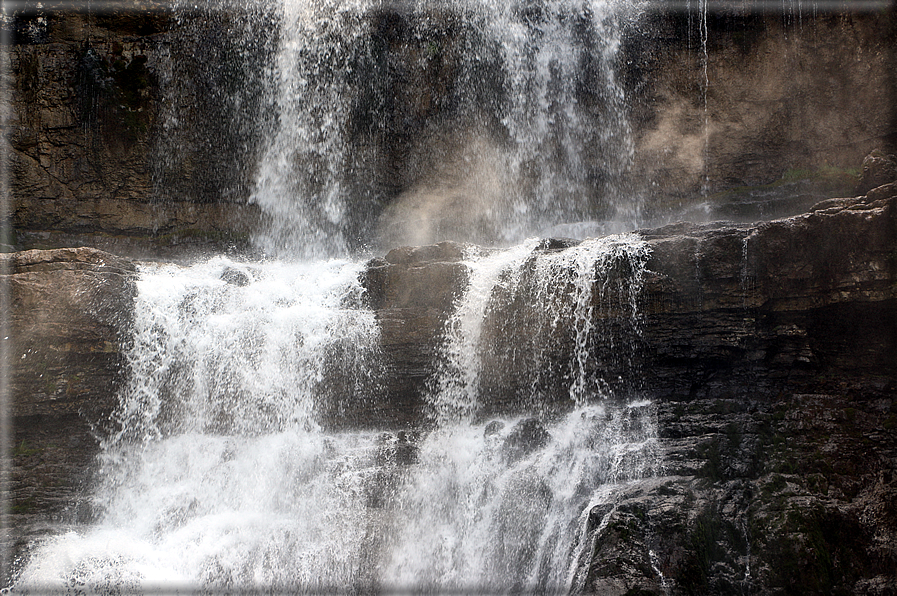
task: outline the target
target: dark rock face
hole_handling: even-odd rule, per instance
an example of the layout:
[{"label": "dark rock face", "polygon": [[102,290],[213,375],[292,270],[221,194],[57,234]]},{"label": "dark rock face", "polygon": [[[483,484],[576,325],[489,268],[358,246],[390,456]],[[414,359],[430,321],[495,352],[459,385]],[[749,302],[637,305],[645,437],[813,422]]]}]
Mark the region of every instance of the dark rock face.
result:
[{"label": "dark rock face", "polygon": [[514,462],[547,445],[551,438],[549,433],[536,418],[528,418],[516,423],[502,444],[502,457],[509,462]]},{"label": "dark rock face", "polygon": [[366,288],[369,304],[377,313],[381,331],[381,347],[383,358],[383,390],[370,406],[372,412],[353,419],[356,424],[364,420],[389,425],[398,423],[416,425],[427,419],[427,406],[423,397],[427,381],[433,377],[446,321],[453,309],[454,302],[466,283],[468,270],[461,262],[465,246],[447,242],[427,247],[394,249],[387,254],[385,259],[376,259],[370,262],[363,281]]},{"label": "dark rock face", "polygon": [[[593,543],[577,572],[578,591],[601,594],[893,593],[897,585],[897,399],[897,260],[897,199],[865,197],[824,202],[802,216],[748,226],[679,224],[640,232],[652,249],[639,299],[643,318],[631,362],[639,382],[623,379],[632,390],[655,400],[665,475],[619,486],[613,507],[592,510],[586,539]],[[11,307],[8,352],[14,430],[11,488],[13,528],[26,528],[61,515],[73,502],[115,403],[116,389],[126,374],[122,357],[133,303],[133,264],[92,249],[23,252],[2,256]],[[371,479],[372,508],[383,507],[380,487],[398,486],[403,468],[416,460],[415,429],[430,424],[425,397],[437,364],[445,323],[469,278],[463,258],[477,248],[447,242],[427,247],[398,249],[370,262],[363,281],[381,325],[385,385],[333,426],[382,426],[398,429],[384,436],[377,455],[384,465],[383,476]],[[548,437],[538,417],[552,413],[526,401],[516,413],[531,415],[508,433],[508,458],[540,447]],[[513,368],[521,363],[505,358],[501,378],[508,396],[531,390],[532,373]],[[565,372],[551,363],[570,356],[558,350],[537,373],[547,384],[561,384]],[[499,400],[483,412],[509,412],[503,394],[491,389],[482,398]],[[621,312],[596,308],[594,324],[612,325]],[[567,242],[537,250],[570,250]],[[11,539],[25,540],[24,529]]]},{"label": "dark rock face", "polygon": [[[873,197],[826,201],[802,216],[748,226],[679,224],[640,232],[652,248],[640,300],[643,318],[632,368],[640,378],[626,383],[656,400],[666,474],[621,488],[613,511],[593,511],[593,555],[580,567],[580,590],[594,594],[892,593],[897,585],[897,520],[893,505],[897,482],[897,287],[897,217],[894,200]],[[438,336],[448,307],[466,282],[465,266],[437,247],[398,250],[390,260],[372,263],[367,283],[383,326],[383,343],[393,371],[413,373],[402,383],[391,381],[391,397],[421,413],[434,349],[415,342]],[[482,392],[485,413],[503,395],[526,395],[534,375],[560,387],[566,372],[553,367],[570,355],[559,352],[544,359],[545,369],[535,374],[510,357],[500,361],[501,380]],[[515,343],[515,326],[499,326],[500,331]],[[544,404],[522,404],[535,413],[545,413]],[[524,327],[525,313],[517,309],[514,325]],[[596,309],[596,317],[613,320],[616,315]],[[437,260],[413,260],[412,253]]]},{"label": "dark rock face", "polygon": [[[182,50],[188,56],[195,56],[179,46],[184,38],[170,35],[176,21],[169,12],[135,2],[133,9],[100,13],[51,11],[16,15],[11,21],[17,32],[8,51],[12,76],[9,101],[11,109],[7,151],[12,197],[10,216],[17,235],[11,244],[28,248],[93,245],[117,252],[153,256],[192,246],[217,250],[245,243],[246,234],[258,215],[252,208],[232,201],[235,193],[245,202],[246,169],[220,162],[222,153],[253,162],[222,139],[197,139],[211,115],[173,114],[166,97],[175,94],[169,83],[176,63],[181,79],[197,58],[172,60],[171,52]],[[214,111],[217,86],[175,90],[181,98],[173,103],[199,105]],[[178,135],[178,153],[166,144],[174,129]],[[211,186],[205,178],[212,171],[220,180]],[[210,29],[222,23],[209,23]]]},{"label": "dark rock face", "polygon": [[864,195],[877,187],[891,183],[897,180],[897,156],[891,155],[885,155],[880,151],[874,151],[864,158],[862,165],[861,177],[856,189],[857,195]]},{"label": "dark rock face", "polygon": [[[117,403],[116,393],[127,372],[122,352],[128,341],[134,295],[134,265],[127,260],[97,250],[82,248],[0,254],[1,282],[8,292],[9,307],[5,333],[10,411],[12,458],[9,512],[12,527],[25,528],[34,520],[60,519],[86,480],[85,473],[97,452],[99,438],[109,431],[109,417]],[[5,536],[3,547],[7,553],[13,546]],[[21,533],[11,539],[23,540]],[[69,517],[80,513],[67,511]]]},{"label": "dark rock face", "polygon": [[[90,245],[123,254],[170,255],[191,246],[215,250],[245,246],[264,215],[248,201],[264,141],[277,117],[262,74],[277,45],[277,17],[258,8],[156,10],[157,2],[138,2],[129,11],[16,14],[5,26],[12,29],[8,165],[11,175],[12,217],[18,248]],[[624,30],[618,77],[628,97],[636,157],[624,189],[650,188],[648,211],[661,214],[706,203],[713,216],[748,220],[799,213],[820,198],[846,195],[857,184],[849,168],[860,162],[871,141],[891,153],[895,129],[891,115],[891,16],[855,13],[804,15],[798,24],[770,15],[722,13],[708,19],[707,85],[695,14],[649,10]],[[396,6],[380,6],[356,17],[371,31],[356,56],[369,78],[357,82],[358,98],[346,125],[352,173],[344,185],[357,200],[347,216],[348,235],[362,243],[376,240],[379,214],[387,213],[403,194],[413,194],[449,169],[462,196],[446,196],[444,226],[471,217],[483,190],[472,185],[460,162],[482,158],[476,146],[453,162],[451,158],[475,136],[487,146],[506,142],[501,113],[482,114],[503,92],[502,66],[496,56],[473,68],[467,55],[485,48],[475,29],[450,10],[413,13]],[[582,85],[580,101],[599,108],[603,101],[589,85]],[[600,214],[606,205],[589,204],[586,212]],[[254,35],[239,35],[250,22]],[[474,77],[479,83],[465,86],[464,77]],[[874,187],[862,184],[859,195]]]}]

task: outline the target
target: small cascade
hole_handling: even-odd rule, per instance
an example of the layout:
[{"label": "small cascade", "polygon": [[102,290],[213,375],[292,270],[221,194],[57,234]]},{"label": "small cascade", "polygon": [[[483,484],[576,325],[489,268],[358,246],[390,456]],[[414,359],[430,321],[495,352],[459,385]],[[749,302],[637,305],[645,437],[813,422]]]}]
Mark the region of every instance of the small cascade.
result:
[{"label": "small cascade", "polygon": [[507,292],[519,282],[521,269],[531,256],[536,241],[532,240],[510,249],[472,256],[466,263],[472,272],[464,296],[458,301],[456,309],[448,321],[443,356],[438,362],[440,369],[435,379],[431,399],[436,409],[437,420],[444,421],[467,420],[476,412],[480,370],[483,364],[482,352],[486,349],[483,333],[483,322],[493,294],[502,287]]},{"label": "small cascade", "polygon": [[588,240],[564,249],[537,248],[534,240],[510,249],[473,256],[466,264],[471,268],[470,282],[447,326],[446,341],[438,375],[433,384],[432,399],[438,420],[465,420],[480,417],[485,412],[509,408],[479,403],[480,394],[526,409],[552,408],[552,404],[582,406],[601,398],[637,396],[637,349],[640,327],[639,296],[643,272],[649,253],[646,243],[633,233]]},{"label": "small cascade", "polygon": [[16,587],[20,591],[72,590],[123,591],[205,587],[212,590],[254,586],[296,586],[325,590],[353,585],[364,569],[366,482],[376,473],[377,443],[373,433],[324,434],[320,427],[341,399],[360,399],[375,386],[377,327],[372,313],[361,305],[360,265],[340,260],[309,264],[260,263],[249,265],[220,258],[188,268],[166,265],[144,266],[139,283],[133,344],[129,354],[132,382],[123,392],[116,417],[122,429],[104,442],[92,498],[97,523],[57,536],[36,547]]},{"label": "small cascade", "polygon": [[[653,403],[603,390],[590,358],[577,353],[602,341],[619,353],[633,346],[597,336],[606,330],[595,322],[608,314],[637,327],[637,294],[648,249],[636,236],[619,236],[559,249],[532,240],[516,248],[470,255],[471,282],[450,321],[445,366],[430,398],[440,415],[433,431],[334,432],[327,429],[330,413],[353,400],[362,400],[378,387],[377,326],[372,312],[365,307],[359,282],[360,265],[344,261],[297,264],[235,262],[221,257],[190,267],[145,265],[139,282],[133,343],[129,355],[132,376],[115,417],[121,429],[105,440],[90,498],[95,520],[34,544],[15,586],[16,592],[89,591],[296,589],[323,591],[388,591],[392,589],[522,591],[574,591],[591,542],[590,511],[613,502],[618,486],[658,473],[661,461]],[[495,339],[494,314],[524,294],[532,294],[543,307],[526,311],[547,335],[569,326],[572,349],[561,384],[566,403],[548,415],[530,407],[540,396],[521,397],[516,413],[488,414],[480,383],[492,356],[486,342]],[[537,351],[524,356],[532,366],[548,358]]]},{"label": "small cascade", "polygon": [[338,395],[351,395],[370,385],[378,331],[372,312],[359,308],[363,291],[358,281],[361,265],[345,261],[298,264],[273,263],[246,265],[220,258],[186,269],[168,265],[146,267],[138,284],[134,341],[129,357],[132,378],[118,415],[123,439],[142,441],[187,432],[252,435],[295,428],[314,428],[320,423],[318,417]]},{"label": "small cascade", "polygon": [[[578,566],[590,547],[589,517],[594,508],[612,504],[618,485],[659,473],[661,466],[654,404],[634,398],[636,393],[618,394],[602,378],[602,364],[591,355],[597,341],[632,366],[633,338],[639,327],[638,297],[648,252],[646,244],[634,234],[591,240],[561,249],[533,240],[511,249],[474,254],[466,262],[471,271],[469,284],[448,324],[443,359],[430,395],[440,427],[420,445],[419,466],[412,469],[395,506],[402,524],[391,532],[384,585],[418,590],[481,591],[492,593],[539,592],[575,592],[581,579]],[[538,370],[554,361],[552,340],[572,347],[565,374],[553,379],[565,391],[566,415],[546,415]],[[490,418],[492,393],[489,377],[499,372],[515,376],[536,375],[518,382],[518,388],[531,394],[515,393],[515,408],[529,410],[538,417]],[[515,358],[501,359],[509,353],[496,346],[500,334],[509,334]],[[513,331],[514,326],[534,342],[525,345]],[[613,317],[614,323],[598,322]]]},{"label": "small cascade", "polygon": [[421,446],[418,465],[412,469],[396,504],[397,525],[391,531],[383,581],[384,587],[429,591],[497,593],[564,593],[572,590],[578,560],[588,546],[587,523],[592,508],[613,500],[614,486],[659,472],[656,413],[650,401],[627,404],[595,404],[576,409],[556,422],[544,425],[531,418],[494,420],[480,425],[452,424],[431,435]]}]

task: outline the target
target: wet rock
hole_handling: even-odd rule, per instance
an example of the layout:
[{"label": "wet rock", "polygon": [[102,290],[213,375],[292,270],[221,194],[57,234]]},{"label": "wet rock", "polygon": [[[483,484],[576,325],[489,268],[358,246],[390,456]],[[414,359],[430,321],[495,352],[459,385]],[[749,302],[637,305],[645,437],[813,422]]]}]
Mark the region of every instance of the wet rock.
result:
[{"label": "wet rock", "polygon": [[573,238],[550,238],[541,241],[535,249],[540,250],[549,251],[554,250],[563,250],[577,245],[581,243],[581,241]]},{"label": "wet rock", "polygon": [[498,420],[494,420],[489,422],[484,429],[484,437],[488,437],[497,435],[503,430],[505,426],[504,422]]},{"label": "wet rock", "polygon": [[515,424],[503,442],[501,449],[502,457],[508,462],[515,462],[544,447],[550,442],[551,436],[540,421],[534,418],[527,418]]},{"label": "wet rock", "polygon": [[251,280],[248,274],[232,267],[227,267],[222,273],[220,277],[221,279],[229,284],[234,285],[239,287],[243,287],[249,284]]},{"label": "wet rock", "polygon": [[890,198],[897,196],[897,182],[891,182],[874,188],[866,193],[868,201],[872,202]]},{"label": "wet rock", "polygon": [[[12,536],[13,541],[22,541],[32,521],[57,517],[76,503],[76,496],[87,480],[86,472],[98,449],[98,440],[114,428],[110,416],[118,402],[117,393],[127,375],[127,363],[123,353],[128,346],[135,287],[135,265],[128,260],[89,248],[0,254],[0,280],[8,289],[9,306],[5,341],[8,355],[9,413],[13,429],[13,448],[10,472],[10,495],[13,526],[23,529]],[[4,542],[3,547],[12,553],[17,544]],[[88,508],[72,514],[92,516]]]},{"label": "wet rock", "polygon": [[[676,224],[644,233],[652,251],[639,300],[641,319],[639,339],[628,369],[658,406],[659,447],[664,453],[665,476],[624,484],[610,507],[599,507],[590,513],[587,532],[591,547],[577,569],[575,586],[584,593],[726,594],[798,592],[804,584],[818,593],[885,593],[895,585],[897,518],[893,504],[897,435],[897,275],[893,255],[897,240],[895,199],[862,197],[822,202],[809,214],[761,224]],[[525,412],[538,413],[551,386],[564,386],[563,352],[544,356],[540,402],[498,400],[532,391],[532,361],[514,359],[510,356],[482,373],[481,385],[500,371],[502,375],[481,394],[485,418],[513,403]],[[437,297],[408,295],[392,304],[383,342],[402,344],[406,354],[419,354],[431,346],[410,347],[415,343],[399,320],[416,313],[414,300],[433,307]],[[550,440],[536,418],[526,418],[511,430],[502,446],[503,456],[517,462]],[[497,326],[505,337],[524,325],[526,305],[509,306],[508,326]],[[382,263],[383,296],[398,296],[388,271],[412,266]],[[421,377],[418,383],[391,386],[423,395],[426,381]],[[501,436],[506,431],[494,420],[483,429],[486,436]],[[596,324],[608,315],[595,311]]]},{"label": "wet rock", "polygon": [[856,194],[861,195],[865,195],[871,190],[890,183],[897,181],[897,156],[893,155],[885,155],[880,149],[872,152],[863,159],[862,166],[861,177],[856,189]]},{"label": "wet rock", "polygon": [[415,247],[403,247],[390,250],[383,259],[388,263],[395,264],[420,264],[428,262],[456,262],[465,258],[465,251],[475,248],[468,245],[455,242],[446,241],[435,244]]}]

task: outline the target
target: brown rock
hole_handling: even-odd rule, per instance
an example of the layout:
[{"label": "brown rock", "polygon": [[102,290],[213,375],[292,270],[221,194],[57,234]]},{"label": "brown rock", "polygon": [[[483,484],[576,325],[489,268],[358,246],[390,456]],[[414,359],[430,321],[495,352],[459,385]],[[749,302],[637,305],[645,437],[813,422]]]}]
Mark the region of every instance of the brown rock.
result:
[{"label": "brown rock", "polygon": [[[81,248],[46,251],[34,250],[0,255],[0,278],[8,289],[9,307],[5,342],[8,356],[10,411],[14,444],[10,486],[12,525],[18,529],[13,541],[22,541],[31,530],[30,521],[57,517],[77,503],[76,497],[87,479],[86,472],[97,452],[99,439],[110,430],[110,415],[117,404],[117,392],[127,372],[123,352],[128,342],[134,295],[134,266],[130,261],[92,249]],[[10,549],[16,545],[5,542],[2,547]]]},{"label": "brown rock", "polygon": [[856,188],[857,195],[865,195],[871,190],[883,185],[891,183],[897,180],[897,156],[891,155],[886,155],[879,150],[872,152],[863,159],[861,178]]}]

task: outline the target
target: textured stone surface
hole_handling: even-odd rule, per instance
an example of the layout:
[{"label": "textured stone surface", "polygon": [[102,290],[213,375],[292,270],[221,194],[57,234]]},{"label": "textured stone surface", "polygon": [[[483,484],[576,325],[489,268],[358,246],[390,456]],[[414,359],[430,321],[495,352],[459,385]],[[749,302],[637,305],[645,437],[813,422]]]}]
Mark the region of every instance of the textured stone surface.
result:
[{"label": "textured stone surface", "polygon": [[[91,245],[122,253],[165,256],[190,245],[211,248],[244,247],[263,215],[247,201],[275,110],[262,77],[277,40],[273,15],[262,18],[261,7],[230,9],[135,10],[109,13],[51,12],[15,16],[4,26],[12,28],[8,166],[11,174],[12,218],[19,248]],[[862,13],[804,14],[797,22],[772,14],[712,13],[707,20],[707,57],[699,43],[700,18],[692,13],[649,10],[624,30],[618,74],[627,96],[635,151],[629,179],[614,182],[627,193],[646,197],[645,211],[663,216],[678,211],[752,221],[802,212],[818,199],[849,193],[857,183],[854,168],[871,148],[893,153],[891,14]],[[485,191],[457,161],[488,162],[487,148],[506,142],[501,113],[481,114],[504,91],[496,57],[474,69],[483,82],[472,91],[477,97],[456,97],[471,50],[484,42],[451,11],[411,12],[385,5],[363,15],[371,34],[358,54],[371,78],[358,86],[360,95],[349,119],[347,195],[358,198],[343,221],[348,236],[361,243],[390,242],[391,230],[376,230],[378,217],[406,193],[430,185],[447,169],[453,191],[443,197],[445,235],[466,218],[476,226]],[[592,205],[585,212],[601,213],[606,206]],[[583,90],[589,102],[601,101]]]},{"label": "textured stone surface", "polygon": [[[86,473],[96,453],[100,438],[109,431],[109,415],[117,404],[116,391],[126,374],[122,351],[128,340],[134,292],[133,279],[135,268],[130,261],[97,250],[81,248],[46,251],[27,251],[0,255],[0,281],[8,292],[9,306],[6,344],[11,433],[12,465],[10,469],[9,515],[11,527],[37,529],[50,520],[72,519],[90,512],[72,511],[78,492],[88,480]],[[26,537],[20,533],[3,536],[3,548],[7,551]]]},{"label": "textured stone surface", "polygon": [[[184,50],[171,34],[174,21],[168,11],[145,9],[135,3],[134,9],[92,14],[74,10],[20,13],[4,25],[13,29],[9,57],[11,73],[8,159],[12,200],[10,218],[16,234],[12,244],[27,248],[93,245],[120,252],[151,256],[171,253],[174,246],[182,255],[186,246],[220,249],[246,243],[248,231],[257,220],[258,212],[245,204],[245,183],[245,168],[216,162],[222,153],[230,152],[230,159],[253,161],[220,140],[196,139],[198,122],[171,112],[173,95],[180,94],[175,104],[204,105],[213,112],[216,102],[196,95],[195,89],[173,89],[171,80],[187,76],[174,68],[178,64],[193,64],[193,60],[173,61],[171,52]],[[178,150],[167,144],[169,135],[177,133]],[[218,185],[209,185],[206,177],[212,173],[218,177]],[[233,194],[242,195],[235,204]]]},{"label": "textured stone surface", "polygon": [[[897,585],[897,516],[893,505],[897,482],[897,227],[894,199],[859,198],[827,201],[806,215],[748,226],[679,224],[640,232],[652,248],[639,304],[644,315],[628,374],[617,389],[648,395],[658,403],[658,425],[666,470],[663,476],[620,487],[613,509],[595,509],[589,537],[594,547],[577,574],[582,591],[598,594],[892,593]],[[367,283],[383,327],[384,351],[392,369],[405,379],[390,382],[389,397],[412,411],[422,411],[427,378],[435,369],[432,342],[446,322],[444,309],[466,284],[465,266],[457,262],[456,252],[434,247],[395,250],[390,259],[372,263]],[[514,408],[549,416],[553,407],[518,399],[534,390],[533,378],[541,379],[540,396],[566,408],[570,341],[540,359],[545,369],[532,372],[533,359],[515,360],[510,351],[495,350],[500,362],[483,373],[480,397],[484,416]],[[526,313],[512,303],[508,319],[490,315],[497,326],[491,341],[517,347],[527,334]],[[597,319],[615,316],[596,308]]]},{"label": "textured stone surface", "polygon": [[[662,476],[620,486],[612,507],[593,510],[588,537],[594,544],[576,576],[583,591],[605,594],[730,594],[831,593],[892,594],[897,566],[897,400],[897,240],[894,199],[860,198],[829,201],[802,216],[748,226],[679,224],[640,232],[652,249],[640,297],[642,321],[636,334],[632,359],[611,364],[630,371],[617,388],[655,399],[665,471]],[[91,249],[16,252],[2,257],[11,298],[10,373],[14,438],[11,496],[14,527],[39,528],[40,522],[78,514],[75,498],[114,403],[115,389],[124,377],[122,355],[134,292],[131,262]],[[381,325],[385,386],[333,419],[334,426],[411,428],[394,457],[411,462],[418,429],[431,424],[424,397],[435,369],[445,323],[469,276],[462,257],[477,248],[445,242],[434,246],[398,249],[370,262],[363,281]],[[516,408],[540,418],[570,406],[564,360],[571,357],[562,340],[541,361],[543,370],[521,370],[509,351],[495,350],[496,365],[487,378],[483,417]],[[531,390],[534,373],[551,405],[510,399]],[[500,344],[516,337],[493,311],[490,340]],[[612,330],[619,311],[594,309],[594,322]],[[575,242],[545,242],[538,250],[567,250]],[[518,310],[516,320],[525,333],[527,317]],[[8,537],[7,544],[26,538],[20,534]]]}]

